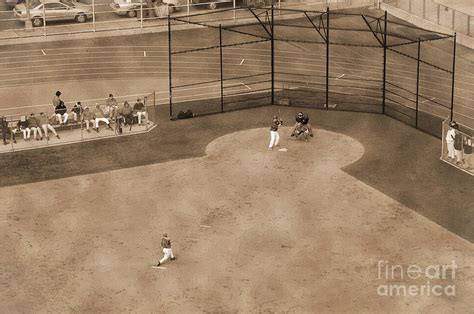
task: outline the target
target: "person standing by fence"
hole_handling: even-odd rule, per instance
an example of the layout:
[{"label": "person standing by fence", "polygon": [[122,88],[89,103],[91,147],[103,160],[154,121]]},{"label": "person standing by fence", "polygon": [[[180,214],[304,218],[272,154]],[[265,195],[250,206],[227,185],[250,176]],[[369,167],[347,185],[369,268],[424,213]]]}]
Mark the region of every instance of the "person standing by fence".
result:
[{"label": "person standing by fence", "polygon": [[455,121],[453,121],[449,124],[449,128],[448,130],[445,138],[447,146],[448,154],[448,159],[455,159],[454,138],[455,140],[455,131],[454,127],[457,125]]},{"label": "person standing by fence", "polygon": [[463,147],[464,149],[464,168],[468,170],[472,170],[474,167],[474,162],[472,154],[473,146],[473,142],[471,137],[465,136],[464,137]]}]

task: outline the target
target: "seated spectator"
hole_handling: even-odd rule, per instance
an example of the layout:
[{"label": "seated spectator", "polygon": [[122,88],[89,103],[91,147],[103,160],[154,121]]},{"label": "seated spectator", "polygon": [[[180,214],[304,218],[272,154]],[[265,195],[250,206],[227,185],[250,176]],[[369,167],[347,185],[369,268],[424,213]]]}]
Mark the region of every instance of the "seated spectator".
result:
[{"label": "seated spectator", "polygon": [[147,113],[145,109],[145,105],[141,101],[140,99],[137,99],[137,101],[134,106],[133,108],[133,112],[138,118],[138,124],[141,125],[142,117],[146,117],[144,118],[147,119]]},{"label": "seated spectator", "polygon": [[120,111],[119,111],[122,116],[123,116],[125,121],[125,125],[130,125],[130,130],[132,129],[133,119],[133,111],[130,105],[126,100],[124,103],[123,109],[122,107]]},{"label": "seated spectator", "polygon": [[0,125],[3,141],[4,145],[10,144],[9,143],[7,140],[7,136],[12,139],[14,143],[18,143],[16,141],[15,134],[11,129],[9,126],[9,124],[5,116],[1,116],[3,117],[0,117]]},{"label": "seated spectator", "polygon": [[101,109],[99,104],[96,104],[96,107],[93,113],[93,115],[95,119],[95,128],[96,132],[99,132],[99,122],[101,121],[106,123],[108,128],[113,131],[113,129],[110,125],[109,119],[105,118],[103,110]]},{"label": "seated spectator", "polygon": [[61,92],[59,91],[58,90],[53,98],[53,104],[55,112],[56,117],[59,123],[60,124],[64,124],[67,122],[68,116],[67,109],[64,103],[60,98]]},{"label": "seated spectator", "polygon": [[80,101],[78,101],[73,107],[71,110],[71,114],[72,112],[74,122],[77,122],[78,120],[78,116],[80,119],[83,110],[82,105]]},{"label": "seated spectator", "polygon": [[116,100],[113,96],[113,94],[109,94],[109,96],[106,100],[106,104],[104,112],[104,114],[110,118],[113,118],[114,110],[118,105],[117,101]]},{"label": "seated spectator", "polygon": [[65,105],[63,101],[61,101],[59,105],[55,107],[55,113],[57,121],[62,125],[62,124],[66,124],[68,119],[67,107]]},{"label": "seated spectator", "polygon": [[20,131],[23,133],[23,137],[25,141],[28,141],[30,137],[31,133],[31,131],[29,127],[28,121],[26,116],[21,116],[19,122],[18,120],[16,131]]},{"label": "seated spectator", "polygon": [[86,106],[83,111],[81,118],[81,121],[85,122],[86,126],[86,131],[90,133],[90,128],[89,130],[90,123],[92,123],[94,128],[95,120],[93,114],[89,107]]},{"label": "seated spectator", "polygon": [[[30,129],[31,130],[33,131],[34,139],[36,140],[41,140],[43,139],[42,134],[41,127],[38,120],[35,115],[34,113],[31,113],[29,118],[28,119],[28,125]],[[37,135],[39,132],[39,139],[38,139]]]},{"label": "seated spectator", "polygon": [[57,133],[54,128],[50,123],[49,119],[48,118],[44,113],[45,112],[41,112],[39,117],[38,118],[39,123],[41,126],[45,135],[46,138],[49,142],[48,129],[59,139],[60,139],[59,135]]}]

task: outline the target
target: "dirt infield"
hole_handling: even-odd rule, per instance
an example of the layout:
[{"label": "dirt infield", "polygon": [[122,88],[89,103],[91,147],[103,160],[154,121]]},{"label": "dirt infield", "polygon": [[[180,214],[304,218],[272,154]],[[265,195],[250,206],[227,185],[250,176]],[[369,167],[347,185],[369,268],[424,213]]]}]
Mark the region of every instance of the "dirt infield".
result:
[{"label": "dirt infield", "polygon": [[[283,144],[289,152],[267,151],[268,130],[258,128],[219,137],[207,146],[206,156],[151,165],[2,188],[0,194],[15,196],[6,199],[1,215],[2,247],[0,289],[1,312],[103,312],[133,311],[137,312],[246,311],[307,311],[348,312],[413,311],[466,312],[472,308],[474,246],[339,169],[357,160],[364,154],[364,147],[351,137],[319,129],[311,143],[288,142],[289,129],[282,130]],[[378,278],[377,264],[380,260],[403,266],[415,264],[424,267],[455,262],[458,268],[454,279],[431,281],[443,285],[455,285],[456,296],[429,296],[385,297],[377,295],[377,286],[389,284],[422,285],[425,280]],[[150,267],[159,257],[159,237],[166,230],[173,240],[177,261],[162,265],[167,269],[154,269]]]}]

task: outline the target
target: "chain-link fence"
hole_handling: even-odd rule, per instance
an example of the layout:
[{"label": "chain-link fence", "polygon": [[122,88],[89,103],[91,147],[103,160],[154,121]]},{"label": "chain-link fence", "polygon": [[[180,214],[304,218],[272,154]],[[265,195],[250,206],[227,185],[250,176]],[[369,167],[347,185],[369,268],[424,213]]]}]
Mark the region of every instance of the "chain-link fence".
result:
[{"label": "chain-link fence", "polygon": [[[185,18],[192,15],[222,11],[218,16],[220,23],[242,21],[249,16],[241,15],[234,9],[246,7],[261,7],[270,4],[270,0],[134,0],[82,0],[78,1],[66,0],[49,1],[43,6],[41,0],[8,0],[0,3],[0,39],[28,38],[79,33],[88,33],[112,31],[118,30],[149,29],[157,30],[161,27],[166,27],[166,18],[169,13],[174,17]],[[274,0],[274,6],[282,8],[300,8],[321,9],[329,6],[335,9],[371,5],[375,5],[374,0]]]}]

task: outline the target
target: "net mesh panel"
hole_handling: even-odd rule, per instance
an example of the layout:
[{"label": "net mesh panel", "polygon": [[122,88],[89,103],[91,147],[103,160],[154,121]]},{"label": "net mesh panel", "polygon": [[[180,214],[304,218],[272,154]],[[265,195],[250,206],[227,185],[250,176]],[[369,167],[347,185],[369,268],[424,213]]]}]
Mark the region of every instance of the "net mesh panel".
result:
[{"label": "net mesh panel", "polygon": [[[416,107],[417,73],[417,44],[412,44],[409,46],[403,46],[395,48],[391,48],[387,49],[386,87],[386,100],[385,113],[390,116],[406,123],[412,126],[416,126]],[[400,54],[398,50],[404,50],[404,53],[410,54],[414,53],[414,57],[408,57],[404,54]]]},{"label": "net mesh panel", "polygon": [[452,87],[451,89],[452,77],[452,63],[452,52],[449,52],[448,55],[444,55],[432,44],[446,44],[452,47],[452,41],[442,40],[444,42],[426,42],[421,44],[419,95],[419,127],[424,130],[434,134],[438,135],[442,132],[441,127],[443,120],[450,116]]},{"label": "net mesh panel", "polygon": [[362,111],[367,112],[381,112],[382,98],[382,91],[383,68],[380,61],[383,60],[383,52],[381,48],[375,47],[362,47],[339,45],[330,45],[330,61],[329,65],[330,69],[329,82],[329,109]]},{"label": "net mesh panel", "polygon": [[372,17],[345,13],[330,14],[330,56],[329,61],[329,109],[374,112],[381,112],[382,96],[381,90],[383,75],[383,55],[380,43],[374,35],[371,28],[379,35],[376,19]]},{"label": "net mesh panel", "polygon": [[[387,31],[388,35],[387,40],[388,50],[387,48],[386,113],[391,116],[410,125],[414,126],[436,136],[441,136],[441,123],[449,115],[451,105],[452,55],[452,42],[447,35],[431,32],[408,25],[404,22],[389,20]],[[418,91],[418,112],[416,111],[417,87],[418,40],[420,40],[420,69]]]},{"label": "net mesh panel", "polygon": [[[249,25],[236,25],[222,27],[220,33],[219,24],[213,23],[210,18],[218,18],[219,14],[228,14],[227,10],[214,14],[210,17],[205,15],[190,16],[188,20],[175,19],[175,25],[187,23],[204,26],[202,28],[172,33],[172,102],[172,117],[176,118],[181,111],[185,112],[190,110],[196,115],[207,114],[269,104],[271,95],[271,76],[270,55],[271,51],[268,36],[269,25],[268,19],[262,10],[239,10],[240,15],[255,19],[256,23]],[[178,48],[181,43],[185,43],[189,36],[201,39],[198,46]],[[221,71],[221,48],[222,50],[222,74]],[[260,22],[255,16],[259,16]]]},{"label": "net mesh panel", "polygon": [[[474,128],[474,88],[473,90],[474,81],[471,70],[472,66],[472,60],[465,59],[462,53],[462,48],[458,46],[456,62],[456,68],[455,93],[453,111],[453,119],[462,125]],[[437,71],[430,71],[438,76],[433,79],[433,85],[440,99],[444,99],[449,101],[440,101],[450,109],[451,101],[452,60],[453,48],[453,44],[452,40],[444,39],[442,40],[432,41],[422,44],[422,59],[430,64],[434,64],[447,71],[435,70]],[[448,117],[449,111],[444,110],[443,118]],[[429,85],[426,81],[424,85]]]},{"label": "net mesh panel", "polygon": [[[386,96],[385,111],[388,115],[438,136],[442,133],[439,122],[449,114],[451,99],[452,42],[450,36],[417,28],[395,18],[388,18],[385,31],[385,15],[365,10],[354,13],[343,11],[329,12],[329,61],[328,86],[326,82],[327,33],[328,13],[323,11],[296,11],[274,8],[274,71],[275,103],[306,107],[371,112],[383,112],[384,35],[387,31]],[[189,32],[181,38],[179,32],[173,32],[173,53],[190,35],[201,38],[200,45],[190,51],[173,54],[172,71],[173,110],[175,118],[178,112],[190,109],[197,114],[203,114],[271,104],[271,11],[265,8],[242,8],[234,11],[226,10],[188,17],[184,20],[174,20],[175,24],[188,23],[204,27]],[[469,84],[460,79],[456,86],[456,101],[454,117],[467,125],[472,125],[473,93]],[[222,53],[223,61],[222,76],[220,70],[220,53],[219,24],[214,19],[227,17],[231,14],[244,21],[247,25],[236,23],[222,28]],[[422,42],[419,86],[417,80],[418,39]],[[326,106],[326,90],[329,96],[329,102]],[[419,91],[417,113],[417,87]],[[286,18],[288,14],[292,15],[291,19]],[[466,78],[471,74],[463,73]]]},{"label": "net mesh panel", "polygon": [[[277,103],[285,103],[285,101],[290,100],[292,105],[305,107],[322,108],[325,100],[325,82],[326,46],[323,38],[314,27],[312,23],[319,27],[320,24],[318,20],[321,13],[309,12],[306,14],[300,12],[297,19],[293,20],[287,20],[281,19],[275,21],[275,80],[276,92],[275,99]],[[283,15],[288,13],[288,11],[280,11]],[[320,29],[321,34],[325,31]]]}]

